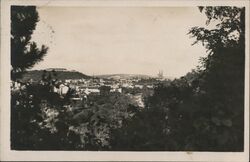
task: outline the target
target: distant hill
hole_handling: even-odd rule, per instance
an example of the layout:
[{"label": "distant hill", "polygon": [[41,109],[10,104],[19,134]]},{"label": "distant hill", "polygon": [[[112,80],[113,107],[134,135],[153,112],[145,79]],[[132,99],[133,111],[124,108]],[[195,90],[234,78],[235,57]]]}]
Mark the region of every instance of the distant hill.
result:
[{"label": "distant hill", "polygon": [[141,79],[145,79],[154,78],[151,76],[139,74],[109,74],[105,75],[100,75],[94,76],[98,78],[109,79],[132,79],[136,78]]},{"label": "distant hill", "polygon": [[[70,71],[64,70],[62,71],[56,71],[57,78],[56,76],[56,78],[60,80],[71,79],[86,79],[91,78],[91,77],[81,73],[77,71]],[[23,76],[21,80],[24,81],[26,81],[30,79],[33,79],[33,81],[38,81],[42,79],[43,70],[34,70],[30,71],[27,71]]]}]

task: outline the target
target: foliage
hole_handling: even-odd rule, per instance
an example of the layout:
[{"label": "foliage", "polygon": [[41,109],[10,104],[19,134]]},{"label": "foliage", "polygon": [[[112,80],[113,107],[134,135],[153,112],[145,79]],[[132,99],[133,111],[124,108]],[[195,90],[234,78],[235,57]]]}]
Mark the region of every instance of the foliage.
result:
[{"label": "foliage", "polygon": [[215,24],[215,28],[210,30],[202,27],[194,27],[190,30],[189,34],[192,34],[197,40],[193,43],[202,42],[205,47],[209,50],[216,50],[218,46],[227,47],[233,47],[239,43],[239,37],[243,38],[245,34],[245,27],[244,23],[245,19],[245,13],[244,8],[232,7],[199,7],[200,11],[202,12],[204,11],[207,17],[206,25],[210,24],[212,20],[214,20],[219,23]]},{"label": "foliage", "polygon": [[[210,30],[196,27],[190,30],[191,35],[197,38],[196,42],[202,42],[208,51],[208,55],[202,59],[202,67],[199,71],[199,76],[195,86],[197,90],[192,94],[192,98],[181,105],[186,111],[182,110],[183,122],[193,121],[183,129],[177,130],[177,134],[185,134],[185,140],[181,149],[196,150],[236,151],[243,151],[244,121],[244,75],[245,45],[245,8],[229,7],[200,7],[200,11],[204,11],[208,18],[207,26],[212,19],[219,20],[219,21],[215,28]],[[192,134],[185,133],[190,131],[192,129]]]},{"label": "foliage", "polygon": [[112,145],[110,143],[111,137],[112,139],[111,132],[113,130],[122,127],[123,121],[129,118],[134,114],[132,110],[136,108],[135,107],[133,101],[129,97],[119,93],[114,93],[108,94],[110,95],[105,95],[105,93],[101,95],[95,95],[89,96],[84,108],[82,111],[74,115],[73,119],[75,120],[76,125],[70,129],[74,130],[78,134],[80,134],[81,140],[81,145],[82,143],[81,149],[88,150],[107,150],[111,149]]},{"label": "foliage", "polygon": [[52,78],[48,79],[45,74],[42,82],[38,84],[22,83],[21,89],[17,90],[12,90],[11,95],[11,148],[19,150],[26,150],[61,149],[72,149],[76,148],[80,142],[80,138],[74,132],[69,130],[69,128],[72,124],[72,112],[68,108],[70,94],[66,94],[63,98],[58,94],[51,91],[52,86],[55,86]]},{"label": "foliage", "polygon": [[[68,129],[70,122],[70,115],[65,106],[69,100],[70,93],[63,98],[58,94],[51,91],[52,87],[55,86],[52,73],[47,75],[41,75],[41,83],[37,84],[32,84],[28,82],[24,83],[20,82],[21,86],[20,89],[12,89],[11,94],[11,148],[20,150],[53,149],[71,149],[77,147],[74,145],[78,142],[71,142],[73,141],[77,141],[77,138],[72,131],[71,133]],[[20,79],[23,74],[26,70],[32,68],[37,63],[41,61],[47,52],[48,48],[43,45],[38,49],[36,42],[31,41],[31,36],[36,27],[36,23],[40,20],[35,6],[11,6],[11,67],[12,65],[11,74],[11,78],[14,84],[18,83],[16,79]]]},{"label": "foliage", "polygon": [[[193,126],[195,127],[195,132],[204,132],[204,134],[199,134],[200,143],[193,143],[194,147],[204,150],[206,149],[227,151],[225,150],[234,151],[243,151],[244,121],[244,84],[245,38],[245,8],[229,7],[209,7],[201,8],[200,6],[201,11],[204,11],[208,18],[207,24],[213,19],[220,20],[215,29],[209,30],[202,28],[194,28],[190,30],[190,34],[197,38],[197,41],[206,42],[205,46],[209,52],[207,57],[202,59],[204,68],[199,79],[199,87],[200,91],[197,95],[199,96],[199,100],[207,102],[200,102],[199,105],[202,109],[196,110],[200,115],[199,117],[193,118],[193,123],[197,123],[205,125],[202,128]],[[210,143],[207,149],[205,140]],[[195,136],[190,138],[195,142]],[[201,114],[205,114],[202,117]]]},{"label": "foliage", "polygon": [[36,27],[36,24],[39,20],[38,12],[36,11],[36,7],[34,6],[11,6],[11,65],[12,67],[11,72],[11,76],[12,80],[16,80],[16,79],[21,77],[21,76],[25,70],[33,67],[37,62],[41,61],[49,49],[43,45],[42,45],[40,49],[35,42],[31,41],[31,36]]},{"label": "foliage", "polygon": [[175,131],[177,127],[175,126],[181,127],[179,119],[183,117],[178,113],[180,110],[180,103],[184,102],[184,100],[188,100],[192,89],[188,82],[185,78],[180,79],[176,79],[166,86],[163,84],[159,84],[154,90],[154,95],[147,98],[145,107],[142,111],[137,111],[133,117],[125,122],[121,129],[114,130],[112,135],[113,137],[112,145],[114,150],[123,150],[130,151],[128,150],[143,151],[155,151],[174,150],[178,150],[176,141],[169,138],[172,135],[176,136]]}]

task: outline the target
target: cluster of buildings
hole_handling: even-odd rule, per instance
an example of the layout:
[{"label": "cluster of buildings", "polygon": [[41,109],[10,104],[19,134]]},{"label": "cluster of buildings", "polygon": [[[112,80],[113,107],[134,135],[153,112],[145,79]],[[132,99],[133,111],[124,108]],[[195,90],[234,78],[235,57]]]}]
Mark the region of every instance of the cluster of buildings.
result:
[{"label": "cluster of buildings", "polygon": [[[124,78],[125,77],[114,76],[116,77],[108,78],[97,78],[97,77],[77,79],[54,80],[52,80],[51,87],[51,91],[57,93],[61,95],[65,95],[70,91],[68,90],[73,90],[73,95],[72,100],[80,100],[87,99],[89,95],[93,94],[96,95],[100,95],[110,93],[123,93],[127,95],[132,96],[138,103],[139,107],[144,107],[143,100],[143,92],[145,89],[149,90],[153,90],[154,86],[154,82],[152,82],[152,77],[150,82],[145,79],[138,78],[134,77],[130,77]],[[13,90],[22,88],[22,84],[17,82],[14,82],[12,86]],[[159,77],[154,79],[160,81],[163,79],[163,74],[161,70],[158,75],[158,76]],[[44,82],[40,80],[40,84],[44,84]],[[65,70],[67,69],[63,69],[61,70]],[[46,70],[49,71],[51,70]]]},{"label": "cluster of buildings", "polygon": [[[151,84],[140,84],[139,81],[141,79],[110,79],[96,78],[92,78],[90,79],[67,79],[63,81],[59,81],[62,83],[58,86],[60,87],[58,91],[62,94],[65,94],[67,89],[66,87],[70,88],[75,90],[77,94],[81,94],[87,97],[89,94],[94,93],[100,94],[102,90],[102,89],[110,92],[114,92],[123,93],[124,88],[129,89],[141,89],[146,88],[153,89],[154,86]],[[101,87],[108,87],[107,89],[103,88]]]},{"label": "cluster of buildings", "polygon": [[[61,95],[65,95],[71,89],[75,90],[74,91],[74,96],[71,100],[80,100],[87,99],[89,95],[100,95],[110,93],[123,93],[130,96],[131,97],[137,102],[139,107],[144,107],[143,100],[143,90],[148,89],[153,90],[154,86],[153,84],[149,83],[140,83],[140,79],[136,78],[127,79],[121,78],[103,79],[105,78],[91,78],[89,79],[67,79],[63,81],[59,81],[59,84],[56,88],[55,86],[53,91],[60,94]],[[129,92],[134,92],[136,89],[136,93],[131,93]]]}]

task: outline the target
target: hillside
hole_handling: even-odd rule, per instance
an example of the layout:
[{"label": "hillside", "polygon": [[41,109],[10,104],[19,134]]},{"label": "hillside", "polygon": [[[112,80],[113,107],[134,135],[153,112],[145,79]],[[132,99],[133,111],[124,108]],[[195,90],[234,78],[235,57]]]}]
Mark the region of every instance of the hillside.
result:
[{"label": "hillside", "polygon": [[[91,77],[81,73],[77,71],[56,71],[57,78],[56,76],[56,78],[60,80],[71,79],[86,79],[91,78]],[[24,74],[22,79],[20,80],[25,81],[26,81],[30,79],[33,79],[33,81],[38,81],[42,79],[43,70],[31,70],[33,71],[28,71]]]},{"label": "hillside", "polygon": [[109,74],[105,75],[97,75],[96,77],[100,78],[109,79],[132,79],[134,78],[145,79],[154,78],[152,77],[147,75],[137,74]]}]

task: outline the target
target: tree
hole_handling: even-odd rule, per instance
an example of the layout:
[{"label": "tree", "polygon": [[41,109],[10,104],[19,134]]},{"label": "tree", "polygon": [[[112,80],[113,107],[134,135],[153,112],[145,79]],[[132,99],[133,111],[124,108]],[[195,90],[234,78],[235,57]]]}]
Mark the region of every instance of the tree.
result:
[{"label": "tree", "polygon": [[145,108],[140,111],[136,112],[132,119],[126,120],[123,125],[120,129],[114,130],[113,135],[113,141],[112,145],[113,149],[127,151],[131,150],[142,151],[161,151],[170,150],[168,151],[180,150],[181,146],[184,142],[183,134],[179,134],[182,129],[186,129],[186,125],[190,124],[190,121],[183,122],[182,117],[183,111],[181,110],[181,106],[186,100],[190,100],[190,97],[192,92],[192,88],[187,80],[183,77],[180,79],[174,79],[171,83],[167,84],[158,84],[154,89],[154,94],[148,97],[145,103]]},{"label": "tree", "polygon": [[68,92],[65,96],[61,96],[61,95],[50,90],[57,85],[54,81],[56,74],[52,75],[46,72],[43,76],[41,83],[35,83],[31,84],[27,83],[22,83],[22,89],[16,90],[11,91],[11,148],[18,150],[61,150],[59,149],[69,150],[76,149],[80,143],[80,136],[72,131],[71,132],[70,128],[73,124],[73,113],[69,108],[72,104],[70,101],[72,91],[68,91]]},{"label": "tree", "polygon": [[[55,86],[55,80],[51,77],[56,77],[54,70],[50,73],[44,73],[41,80],[42,84],[21,83],[21,88],[16,90],[12,89],[11,94],[11,148],[20,150],[51,149],[71,149],[76,147],[79,142],[80,138],[68,129],[71,124],[71,113],[66,111],[68,109],[64,106],[68,104],[71,93],[63,97],[58,94],[51,91],[52,87]],[[39,20],[39,16],[35,6],[11,6],[11,67],[12,65],[11,74],[11,79],[14,81],[21,77],[26,70],[31,68],[38,62],[42,61],[48,50],[43,44],[40,49],[35,42],[31,41],[31,36],[36,27],[36,25]]]},{"label": "tree", "polygon": [[109,95],[100,95],[90,94],[87,99],[86,103],[81,112],[74,115],[73,120],[76,122],[75,126],[71,127],[76,133],[76,134],[80,135],[81,141],[81,147],[75,149],[90,150],[113,150],[113,143],[120,143],[114,137],[112,132],[120,128],[123,124],[123,122],[130,118],[134,114],[133,110],[139,108],[134,104],[136,104],[131,98],[123,94],[116,92],[110,92]]},{"label": "tree", "polygon": [[31,36],[36,27],[36,25],[39,20],[38,12],[36,11],[36,7],[34,6],[11,6],[11,67],[12,65],[11,72],[11,80],[15,80],[20,77],[23,72],[28,69],[31,68],[37,63],[43,59],[43,58],[46,54],[49,48],[43,45],[42,44],[41,48],[38,48],[36,43],[32,41],[31,40]]},{"label": "tree", "polygon": [[[205,124],[203,128],[207,127],[207,130],[197,127],[196,132],[201,131],[206,132],[198,137],[203,138],[210,142],[210,149],[215,150],[222,150],[239,151],[243,150],[244,124],[244,91],[245,45],[245,8],[233,7],[199,7],[200,11],[205,13],[208,19],[206,23],[209,26],[210,21],[214,20],[218,22],[213,30],[199,27],[195,27],[190,30],[190,34],[197,39],[195,43],[200,42],[202,43],[208,51],[208,55],[202,59],[202,68],[199,80],[199,87],[200,91],[206,94],[198,93],[198,94],[204,102],[200,102],[199,105],[203,108],[196,112],[203,113],[203,122],[199,121],[200,125]],[[195,145],[200,148],[205,149],[205,147],[197,143]],[[197,117],[193,120],[196,122],[202,118]]]}]

